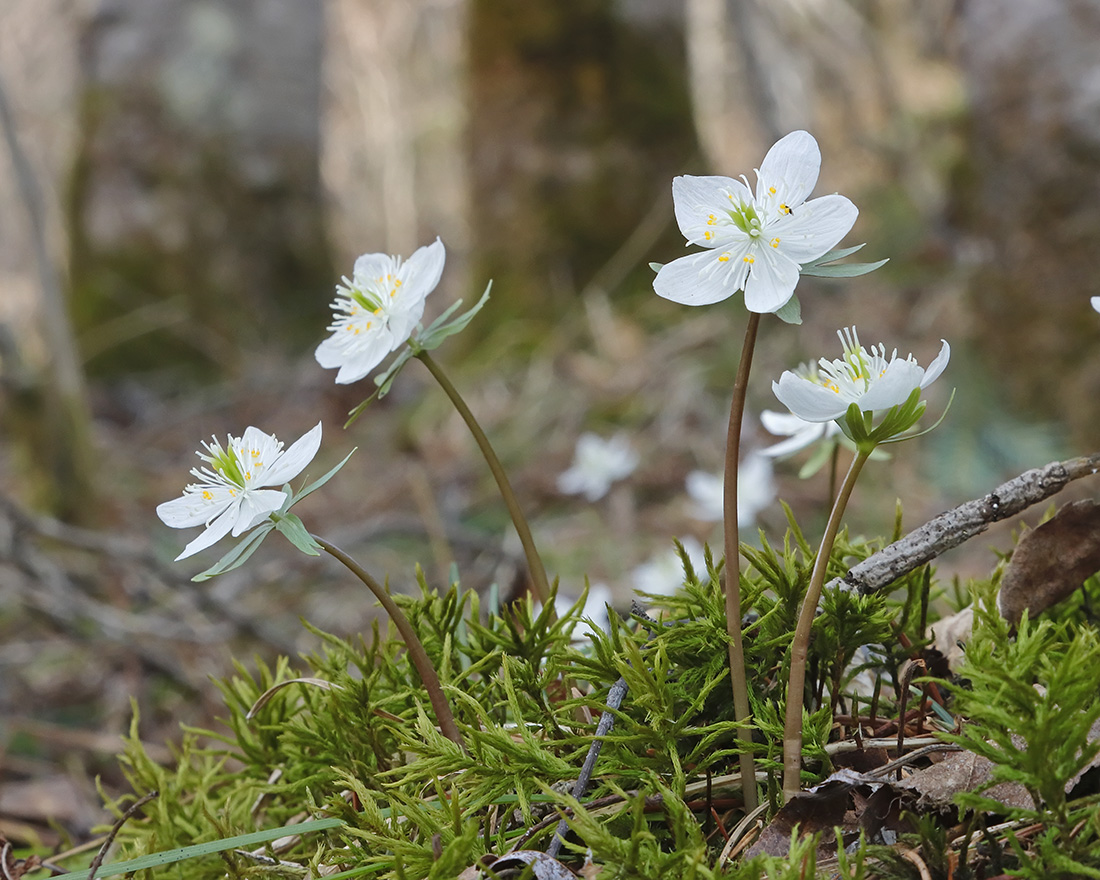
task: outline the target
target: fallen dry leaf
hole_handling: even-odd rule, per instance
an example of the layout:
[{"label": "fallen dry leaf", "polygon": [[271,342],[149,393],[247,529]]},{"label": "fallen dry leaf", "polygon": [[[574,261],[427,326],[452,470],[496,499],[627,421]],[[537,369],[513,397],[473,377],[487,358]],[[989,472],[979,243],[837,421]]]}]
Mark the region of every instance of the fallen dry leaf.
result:
[{"label": "fallen dry leaf", "polygon": [[1004,572],[998,599],[998,608],[1003,618],[1017,624],[1025,609],[1033,619],[1037,614],[1069,596],[1090,576],[1100,570],[1100,504],[1090,499],[1067,503],[1048,521],[1025,533],[1020,539]]},{"label": "fallen dry leaf", "polygon": [[[990,781],[994,764],[987,759],[968,751],[950,752],[941,762],[918,771],[899,782],[894,783],[899,787],[909,789],[919,794],[918,809],[937,810],[954,806],[953,798],[958,793],[974,791]],[[1030,795],[1024,787],[1017,783],[1001,783],[982,792],[984,796],[997,800],[1007,807],[1034,809],[1034,804]],[[1018,745],[1022,749],[1025,745],[1021,739]]]}]

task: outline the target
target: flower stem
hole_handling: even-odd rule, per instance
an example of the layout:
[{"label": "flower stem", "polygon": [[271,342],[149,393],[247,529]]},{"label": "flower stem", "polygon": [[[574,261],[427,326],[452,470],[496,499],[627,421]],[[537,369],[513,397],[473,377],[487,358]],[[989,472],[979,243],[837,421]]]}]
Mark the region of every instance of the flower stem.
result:
[{"label": "flower stem", "polygon": [[383,585],[373,578],[363,567],[344,551],[317,535],[311,535],[319,546],[339,561],[369,588],[387,612],[399,631],[409,653],[410,658],[426,689],[438,723],[442,733],[466,752],[466,748],[449,703],[435,669],[424,647],[410,621]]},{"label": "flower stem", "polygon": [[725,598],[727,631],[729,638],[729,655],[735,719],[739,723],[738,736],[741,742],[740,765],[744,806],[747,812],[756,808],[758,802],[752,740],[752,730],[748,723],[750,712],[741,628],[740,567],[738,512],[738,475],[741,433],[748,379],[761,315],[752,311],[749,318],[734,387],[727,436],[724,488],[724,539],[726,583]]},{"label": "flower stem", "polygon": [[416,355],[425,365],[450,399],[471,432],[487,464],[495,479],[501,496],[508,510],[524,550],[532,584],[536,597],[544,606],[552,608],[549,582],[540,556],[535,546],[529,525],[520,507],[505,471],[483,430],[460,394],[427,351],[420,351]]},{"label": "flower stem", "polygon": [[871,452],[860,450],[855,456],[845,476],[833,505],[821,544],[815,560],[808,589],[803,601],[792,642],[790,674],[788,684],[784,739],[784,765],[783,786],[784,800],[789,801],[801,788],[802,720],[808,650],[813,622],[823,588],[834,543],[844,512],[858,477]]}]

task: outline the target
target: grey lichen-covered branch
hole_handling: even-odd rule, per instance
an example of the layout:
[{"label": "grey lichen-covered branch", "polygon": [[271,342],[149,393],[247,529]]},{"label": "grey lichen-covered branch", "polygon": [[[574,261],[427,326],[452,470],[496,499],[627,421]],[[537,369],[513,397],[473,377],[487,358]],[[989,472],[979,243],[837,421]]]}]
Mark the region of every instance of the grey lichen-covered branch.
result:
[{"label": "grey lichen-covered branch", "polygon": [[969,501],[939,515],[912,532],[874,554],[852,568],[844,577],[835,579],[828,584],[828,588],[843,587],[866,595],[884,589],[901,577],[950,549],[985,531],[991,524],[1011,517],[1031,506],[1052,497],[1074,480],[1097,473],[1100,468],[1100,451],[1092,454],[1049,464],[1043,467],[1030,470],[1002,484],[983,497]]}]

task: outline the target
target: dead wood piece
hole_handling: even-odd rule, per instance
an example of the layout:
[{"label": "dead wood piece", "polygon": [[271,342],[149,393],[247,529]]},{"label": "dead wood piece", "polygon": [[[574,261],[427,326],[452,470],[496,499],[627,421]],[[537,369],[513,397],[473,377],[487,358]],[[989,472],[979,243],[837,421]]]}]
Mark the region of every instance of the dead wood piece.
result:
[{"label": "dead wood piece", "polygon": [[827,588],[845,588],[866,595],[886,588],[902,576],[986,530],[991,524],[1008,518],[1058,493],[1069,483],[1079,478],[1096,474],[1100,467],[1100,451],[1028,471],[1002,484],[985,496],[967,502],[939,515],[904,537],[884,548],[850,569],[846,575],[829,582]]}]

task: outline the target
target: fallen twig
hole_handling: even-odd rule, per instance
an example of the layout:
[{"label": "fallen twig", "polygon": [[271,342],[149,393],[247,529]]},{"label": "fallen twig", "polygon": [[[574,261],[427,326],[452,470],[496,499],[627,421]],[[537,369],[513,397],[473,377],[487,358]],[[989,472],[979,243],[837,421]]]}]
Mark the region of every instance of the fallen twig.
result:
[{"label": "fallen twig", "polygon": [[159,791],[153,791],[140,798],[131,805],[114,824],[96,855],[93,859],[88,870],[87,880],[93,880],[115,838],[125,823],[130,818],[146,803],[159,796]]},{"label": "fallen twig", "polygon": [[985,496],[967,502],[939,515],[904,537],[884,548],[850,569],[846,576],[829,581],[828,588],[842,587],[865,595],[884,589],[901,577],[950,549],[985,531],[991,524],[1008,518],[1058,493],[1071,481],[1097,473],[1100,468],[1100,451],[1092,454],[1049,464],[1043,467],[1030,470],[1002,484]]}]

